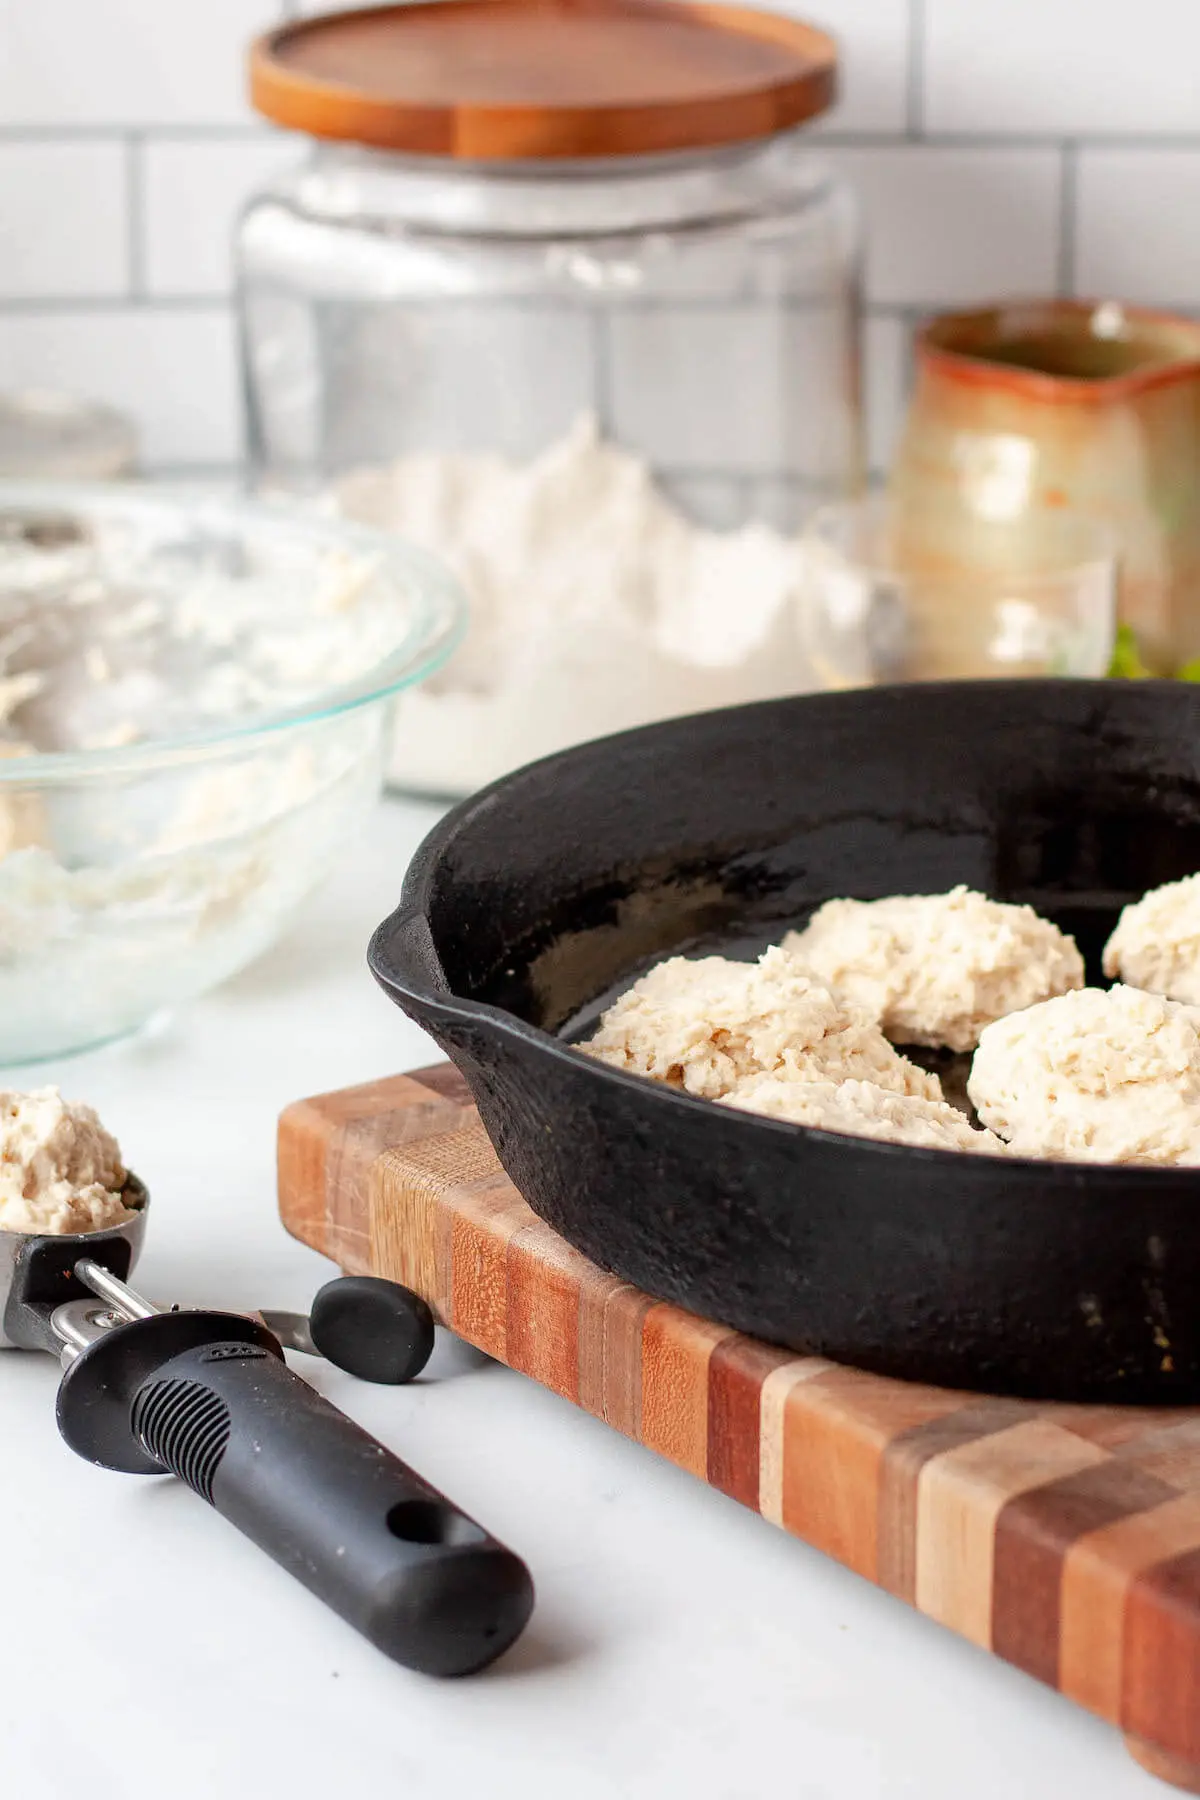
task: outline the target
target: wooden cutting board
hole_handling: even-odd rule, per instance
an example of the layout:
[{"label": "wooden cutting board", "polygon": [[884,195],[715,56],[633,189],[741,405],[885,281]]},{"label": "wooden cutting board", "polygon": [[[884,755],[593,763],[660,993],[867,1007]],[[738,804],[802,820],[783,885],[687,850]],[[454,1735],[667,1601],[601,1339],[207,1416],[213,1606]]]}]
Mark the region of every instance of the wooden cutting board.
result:
[{"label": "wooden cutting board", "polygon": [[909,1385],[781,1351],[657,1301],[588,1263],[535,1216],[500,1169],[460,1075],[449,1064],[295,1104],[282,1115],[279,1133],[279,1207],[288,1230],[350,1272],[383,1274],[419,1291],[453,1332],[715,1486],[975,1643],[994,1652],[1121,1728],[1134,1755],[1157,1775],[1200,1794],[1200,1411],[1051,1406]]}]

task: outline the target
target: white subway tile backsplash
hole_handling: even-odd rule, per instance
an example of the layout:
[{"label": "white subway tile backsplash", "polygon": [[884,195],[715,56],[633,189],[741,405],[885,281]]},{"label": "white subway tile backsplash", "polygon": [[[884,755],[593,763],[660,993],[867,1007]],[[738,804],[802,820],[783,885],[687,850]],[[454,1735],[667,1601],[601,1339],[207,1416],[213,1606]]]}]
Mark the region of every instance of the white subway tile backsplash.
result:
[{"label": "white subway tile backsplash", "polygon": [[52,387],[107,401],[130,413],[140,429],[144,464],[229,465],[241,455],[232,331],[225,309],[182,308],[159,311],[123,306],[107,311],[60,310],[0,314],[0,388]]},{"label": "white subway tile backsplash", "polygon": [[0,121],[6,127],[217,125],[246,122],[251,116],[244,95],[245,50],[252,37],[281,19],[281,0],[34,0],[0,0]]},{"label": "white subway tile backsplash", "polygon": [[[840,99],[835,109],[816,129],[843,131],[899,131],[905,127],[908,78],[909,0],[770,0],[774,9],[795,15],[832,35],[838,43]],[[740,0],[744,4],[759,5],[763,0]]]},{"label": "white subway tile backsplash", "polygon": [[[867,434],[872,469],[886,466],[902,419],[909,373],[911,320],[919,312],[1060,287],[1199,312],[1200,308],[1200,0],[1143,0],[1134,14],[1111,0],[773,0],[834,33],[842,50],[842,103],[814,134],[850,140],[824,147],[860,191],[867,230],[870,313],[865,332]],[[245,49],[251,36],[288,16],[329,9],[325,0],[0,0],[0,383],[52,379],[112,398],[143,417],[152,462],[210,465],[231,460],[241,447],[232,338],[219,298],[229,291],[231,226],[247,192],[301,152],[294,142],[258,129],[244,98]],[[701,310],[628,316],[608,344],[615,424],[667,461],[701,510],[731,518],[761,488],[759,419],[783,421],[762,350],[777,325],[770,310],[748,315],[735,357],[715,362]],[[484,369],[468,378],[509,447],[558,425],[591,393],[595,341],[546,327],[536,420],[507,394],[501,371]],[[645,385],[686,387],[699,366],[720,391],[730,453],[711,476],[711,410],[699,398],[660,412],[645,405]],[[455,436],[461,403],[404,376],[402,400],[419,432]],[[822,446],[779,438],[780,456],[802,485]],[[793,502],[786,481],[777,494],[781,516]]]},{"label": "white subway tile backsplash", "polygon": [[831,157],[853,183],[862,202],[867,245],[867,290],[870,300],[889,305],[964,305],[1006,294],[1051,292],[1055,289],[1058,257],[1061,166],[1057,152],[1049,149],[994,149],[908,144],[837,150]]},{"label": "white subway tile backsplash", "polygon": [[749,476],[782,471],[811,480],[842,475],[850,459],[849,426],[832,415],[825,387],[812,406],[797,407],[792,402],[818,370],[824,384],[844,362],[836,318],[824,308],[794,309],[747,305],[693,311],[669,306],[647,311],[631,310],[613,317],[609,329],[609,394],[612,425],[617,435],[655,463],[682,473],[712,470]]},{"label": "white subway tile backsplash", "polygon": [[909,0],[832,0],[819,6],[819,22],[832,30],[840,48],[840,98],[827,124],[837,131],[903,131],[907,120],[909,76]]},{"label": "white subway tile backsplash", "polygon": [[141,147],[142,215],[142,264],[147,292],[156,296],[214,296],[228,293],[232,283],[232,235],[238,214],[251,193],[277,171],[299,160],[301,147],[287,137],[272,136],[240,142],[187,139],[150,142]]},{"label": "white subway tile backsplash", "polygon": [[[595,406],[596,346],[593,320],[586,314],[544,305],[498,309],[483,302],[458,305],[366,308],[338,334],[338,365],[355,400],[341,403],[337,388],[325,395],[320,420],[325,457],[330,468],[345,468],[365,458],[389,459],[397,454],[482,448],[517,457],[532,456]],[[281,319],[268,350],[274,359],[288,351],[287,329]],[[536,364],[542,377],[536,394],[514,372]]]},{"label": "white subway tile backsplash", "polygon": [[111,297],[127,292],[129,276],[126,151],[121,143],[0,142],[0,299]]},{"label": "white subway tile backsplash", "polygon": [[871,316],[865,322],[864,353],[866,432],[868,465],[873,475],[882,475],[890,465],[903,425],[911,378],[913,328],[907,320],[888,316]]},{"label": "white subway tile backsplash", "polygon": [[1075,287],[1083,295],[1111,296],[1155,306],[1200,308],[1200,146],[1193,150],[1126,149],[1116,150],[1084,149],[1078,154]]},{"label": "white subway tile backsplash", "polygon": [[1191,0],[1103,0],[923,0],[925,125],[930,131],[1021,132],[1070,137],[1082,134],[1195,133],[1200,129],[1200,5]]},{"label": "white subway tile backsplash", "polygon": [[909,0],[812,0],[789,0],[788,9],[830,31],[839,43],[841,98],[828,123],[835,130],[898,131],[905,126],[908,77]]}]

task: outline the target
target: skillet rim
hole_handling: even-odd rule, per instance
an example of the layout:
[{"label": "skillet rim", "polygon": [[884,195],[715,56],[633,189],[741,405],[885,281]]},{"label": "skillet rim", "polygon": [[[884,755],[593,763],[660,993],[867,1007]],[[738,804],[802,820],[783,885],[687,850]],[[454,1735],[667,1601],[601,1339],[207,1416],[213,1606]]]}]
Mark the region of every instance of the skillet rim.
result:
[{"label": "skillet rim", "polygon": [[[408,864],[398,904],[373,931],[367,949],[367,965],[378,984],[395,1003],[409,998],[425,1013],[484,1027],[556,1061],[566,1060],[595,1080],[651,1097],[650,1104],[682,1109],[682,1116],[711,1117],[718,1108],[733,1128],[801,1143],[810,1141],[908,1161],[927,1158],[1010,1172],[1023,1184],[1052,1181],[1051,1201],[1058,1205],[1064,1185],[1124,1188],[1134,1179],[1141,1188],[1175,1198],[1200,1186],[1200,1166],[1109,1163],[996,1155],[901,1143],[799,1124],[730,1108],[588,1057],[579,1048],[501,1007],[456,995],[450,987],[429,920],[430,889],[440,860],[463,830],[532,774],[563,764],[593,761],[612,748],[722,717],[748,718],[784,706],[844,705],[852,696],[870,696],[884,701],[919,691],[935,704],[939,694],[985,689],[995,692],[1096,690],[1118,685],[1107,678],[1036,677],[883,684],[871,688],[799,694],[660,721],[573,746],[513,770],[456,804],[426,834]],[[1200,690],[1179,685],[1170,692],[1200,713]],[[423,961],[432,980],[424,987],[410,971]]]}]

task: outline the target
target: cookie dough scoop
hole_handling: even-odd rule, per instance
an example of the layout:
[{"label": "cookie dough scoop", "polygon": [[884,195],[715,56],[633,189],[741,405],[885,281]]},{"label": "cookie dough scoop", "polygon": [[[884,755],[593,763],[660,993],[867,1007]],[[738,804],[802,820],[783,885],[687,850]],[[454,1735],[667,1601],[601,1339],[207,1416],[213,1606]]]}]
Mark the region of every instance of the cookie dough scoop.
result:
[{"label": "cookie dough scoop", "polygon": [[99,1466],[129,1473],[174,1474],[394,1661],[432,1675],[460,1675],[488,1665],[518,1637],[533,1610],[533,1587],[527,1565],[288,1368],[283,1343],[330,1358],[376,1381],[408,1380],[423,1365],[432,1343],[432,1320],[422,1302],[391,1284],[330,1283],[307,1321],[290,1314],[246,1315],[220,1310],[163,1308],[127,1284],[143,1243],[150,1197],[135,1176],[126,1174],[115,1224],[87,1232],[0,1232],[0,1346],[48,1351],[64,1369],[56,1403],[59,1432],[76,1454]]}]

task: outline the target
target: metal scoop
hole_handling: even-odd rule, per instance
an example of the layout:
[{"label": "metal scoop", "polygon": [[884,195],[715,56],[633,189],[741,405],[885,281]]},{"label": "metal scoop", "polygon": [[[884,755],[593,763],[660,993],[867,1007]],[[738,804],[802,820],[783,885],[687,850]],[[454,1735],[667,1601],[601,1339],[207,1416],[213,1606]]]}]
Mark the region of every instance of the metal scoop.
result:
[{"label": "metal scoop", "polygon": [[0,1232],[0,1344],[54,1353],[64,1369],[56,1406],[59,1431],[75,1453],[100,1466],[133,1473],[174,1473],[393,1660],[439,1676],[469,1673],[493,1661],[519,1635],[532,1611],[534,1588],[526,1565],[291,1371],[283,1360],[284,1341],[377,1380],[412,1379],[432,1346],[432,1318],[417,1297],[391,1283],[348,1277],[323,1289],[311,1316],[162,1308],[126,1282],[143,1245],[149,1196],[132,1177],[124,1195],[135,1216],[123,1225],[87,1235],[35,1237]]}]

